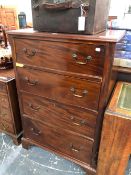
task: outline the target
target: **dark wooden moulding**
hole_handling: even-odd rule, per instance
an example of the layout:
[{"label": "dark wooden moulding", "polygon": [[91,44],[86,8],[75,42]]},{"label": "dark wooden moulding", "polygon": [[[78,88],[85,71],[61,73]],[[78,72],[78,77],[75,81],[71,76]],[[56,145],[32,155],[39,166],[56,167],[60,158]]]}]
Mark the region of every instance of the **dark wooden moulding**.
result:
[{"label": "dark wooden moulding", "polygon": [[18,92],[24,132],[24,136],[22,140],[22,144],[24,148],[28,148],[31,145],[36,145],[48,150],[52,151],[82,166],[90,174],[96,174],[97,159],[104,111],[111,93],[114,87],[116,80],[116,73],[112,69],[113,60],[116,42],[124,35],[124,31],[107,31],[97,35],[89,36],[65,34],[44,33],[36,32],[31,29],[21,30],[8,32],[8,36],[12,47]]},{"label": "dark wooden moulding", "polygon": [[19,107],[17,92],[15,78],[14,70],[10,69],[12,70],[0,70],[0,131],[1,131],[11,136],[13,140],[13,141],[17,146],[21,142],[22,132],[22,127],[20,114]]}]

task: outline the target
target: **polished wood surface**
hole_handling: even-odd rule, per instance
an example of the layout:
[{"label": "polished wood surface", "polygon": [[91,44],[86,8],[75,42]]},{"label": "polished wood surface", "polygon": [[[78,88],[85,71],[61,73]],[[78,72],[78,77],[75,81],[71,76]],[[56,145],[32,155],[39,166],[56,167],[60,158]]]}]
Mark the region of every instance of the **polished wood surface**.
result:
[{"label": "polished wood surface", "polygon": [[15,134],[14,129],[14,127],[12,123],[10,122],[8,122],[2,119],[4,118],[0,117],[0,131],[4,132],[8,134],[9,133],[14,135]]},{"label": "polished wood surface", "polygon": [[78,106],[94,110],[98,110],[98,103],[100,91],[100,83],[85,80],[85,79],[74,78],[70,76],[65,76],[36,70],[25,68],[17,68],[17,73],[19,86],[21,90],[32,93],[33,94],[49,98],[55,100],[59,102],[63,102],[65,104],[71,104],[74,106]]},{"label": "polished wood surface", "polygon": [[[1,83],[0,84],[0,94],[5,94],[7,90],[6,87],[6,86],[3,82]],[[2,78],[2,80],[3,80],[3,79]]]},{"label": "polished wood surface", "polygon": [[20,114],[18,100],[16,86],[14,75],[14,71],[12,70],[0,70],[0,131],[4,132],[8,134],[12,137],[15,144],[19,144],[20,143],[20,139],[22,135],[22,130]]},{"label": "polished wood surface", "polygon": [[[115,84],[116,78],[112,70],[115,47],[115,43],[125,34],[121,31],[109,31],[96,35],[91,36],[87,35],[72,35],[66,34],[42,33],[31,30],[19,30],[9,32],[9,37],[12,48],[17,87],[18,89],[19,99],[21,112],[24,129],[23,147],[27,148],[33,144],[49,150],[54,146],[55,147],[60,144],[63,137],[67,138],[66,142],[66,147],[60,151],[53,149],[54,152],[58,153],[66,158],[75,162],[84,167],[89,174],[93,174],[96,173],[97,157],[98,152],[104,111],[113,88]],[[77,140],[78,148],[80,143],[84,146],[80,156],[71,153],[67,145],[71,140],[76,144]],[[36,129],[36,132],[42,131],[42,133],[36,137],[27,127],[27,123]],[[86,55],[94,57],[89,62],[85,60]],[[53,142],[51,138],[57,138],[60,134],[60,138],[57,143]],[[83,122],[88,124],[86,126],[82,124]],[[55,129],[58,132],[50,132]],[[78,60],[74,54],[77,54]],[[49,138],[45,137],[49,134]],[[44,134],[44,129],[46,133]]]},{"label": "polished wood surface", "polygon": [[104,64],[105,50],[105,46],[100,44],[101,43],[92,44],[72,43],[58,42],[40,41],[42,40],[37,41],[37,46],[36,44],[36,40],[29,40],[25,39],[21,40],[22,39],[16,39],[15,42],[16,48],[17,62],[24,63],[22,64],[40,67],[44,67],[50,69],[54,69],[64,71],[77,73],[82,74],[86,74],[94,76],[102,76]]},{"label": "polished wood surface", "polygon": [[32,29],[19,29],[21,30],[17,30],[7,31],[8,35],[12,35],[19,38],[19,39],[22,38],[27,39],[29,37],[31,39],[36,39],[38,37],[42,40],[48,40],[50,38],[55,41],[62,40],[74,42],[75,41],[81,41],[83,44],[86,41],[92,42],[97,42],[97,41],[101,43],[101,42],[114,43],[118,42],[125,34],[125,31],[119,30],[107,30],[103,32],[93,35],[86,35],[68,34],[57,33],[39,32]]},{"label": "polished wood surface", "polygon": [[131,111],[129,110],[119,108],[118,103],[119,98],[120,96],[121,90],[123,83],[119,82],[116,87],[110,103],[107,109],[105,114],[103,127],[102,131],[102,135],[99,154],[97,174],[100,175],[114,175],[118,174],[120,175],[124,175],[126,170],[130,154],[131,154],[131,140],[130,142],[131,134]]},{"label": "polished wood surface", "polygon": [[[4,78],[2,77],[9,78],[10,81],[11,78],[15,78],[15,74],[13,69],[8,69],[6,70],[0,70],[0,77]],[[6,79],[5,81],[7,81]],[[1,80],[2,82],[2,79]],[[3,80],[4,82],[4,79]]]},{"label": "polished wood surface", "polygon": [[5,93],[4,95],[0,94],[0,115],[1,119],[2,119],[10,123],[12,119],[11,118],[11,114],[9,102],[7,95]]},{"label": "polished wood surface", "polygon": [[[39,97],[34,95],[33,97],[31,93],[31,95],[26,93],[22,93],[21,97],[22,99],[23,112],[24,116],[28,117],[32,119],[40,121],[44,123],[47,123],[58,128],[61,127],[66,130],[70,131],[71,133],[73,132],[78,134],[76,135],[81,135],[82,137],[86,137],[91,140],[93,140],[94,136],[94,129],[96,126],[96,120],[97,114],[98,113],[87,110],[76,107],[68,106],[48,99]],[[60,122],[55,122],[58,121]]]},{"label": "polished wood surface", "polygon": [[58,150],[60,152],[68,155],[74,159],[78,159],[78,161],[81,161],[89,164],[90,162],[91,157],[91,153],[93,142],[92,142],[87,139],[82,138],[82,137],[76,136],[72,134],[67,134],[69,133],[64,130],[60,130],[50,126],[41,124],[40,122],[36,122],[35,120],[31,120],[27,118],[25,118],[23,124],[24,130],[25,130],[24,134],[25,138],[27,138],[39,143],[39,144],[50,148],[54,150]]}]

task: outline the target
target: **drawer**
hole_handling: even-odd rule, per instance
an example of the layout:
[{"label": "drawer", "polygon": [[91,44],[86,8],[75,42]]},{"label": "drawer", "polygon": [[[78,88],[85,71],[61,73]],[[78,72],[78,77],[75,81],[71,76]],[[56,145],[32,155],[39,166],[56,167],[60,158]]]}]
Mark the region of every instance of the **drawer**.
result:
[{"label": "drawer", "polygon": [[43,67],[51,69],[61,70],[63,71],[76,73],[93,75],[98,76],[102,76],[103,70],[104,61],[105,53],[105,46],[101,44],[95,44],[97,43],[89,44],[82,44],[78,43],[76,44],[69,42],[70,43],[47,41],[33,40],[19,39],[15,39],[17,62],[19,62],[25,64],[39,67]]},{"label": "drawer", "polygon": [[12,118],[11,114],[10,109],[2,106],[0,106],[0,118],[3,120],[8,122],[12,122]]},{"label": "drawer", "polygon": [[10,107],[9,103],[8,98],[6,95],[2,95],[1,93],[0,98],[0,118],[5,121],[10,122],[12,121],[11,110],[10,112]]},{"label": "drawer", "polygon": [[86,137],[94,138],[94,133],[95,131],[97,114],[80,108],[74,107],[76,108],[72,108],[69,106],[65,106],[67,105],[60,104],[51,100],[47,100],[47,99],[32,95],[24,93],[23,92],[21,96],[23,108],[23,112],[25,115],[38,120],[45,123],[51,124],[51,125],[56,127],[61,128],[72,131],[78,134],[82,135]]},{"label": "drawer", "polygon": [[98,108],[98,103],[100,91],[100,83],[96,82],[88,81],[84,79],[75,78],[67,76],[50,73],[31,69],[23,68],[17,68],[17,75],[19,86],[20,89],[33,94],[49,98],[65,104],[70,104],[76,106],[93,109],[93,110],[97,110]]},{"label": "drawer", "polygon": [[6,88],[6,84],[0,82],[0,94],[4,94],[2,93],[6,94],[7,93]]},{"label": "drawer", "polygon": [[0,103],[2,108],[4,108],[9,109],[9,105],[10,107],[8,97],[6,94],[1,94],[0,97]]},{"label": "drawer", "polygon": [[56,128],[50,127],[39,122],[34,121],[27,118],[23,118],[24,137],[29,139],[33,141],[41,146],[46,147],[52,150],[68,156],[81,161],[81,162],[90,163],[91,159],[92,153],[93,142],[90,141],[81,137],[71,134],[63,130],[57,130]]},{"label": "drawer", "polygon": [[4,133],[4,131],[9,133],[14,134],[14,128],[12,123],[10,121],[10,123],[6,121],[5,121],[0,118],[0,131],[1,129]]}]

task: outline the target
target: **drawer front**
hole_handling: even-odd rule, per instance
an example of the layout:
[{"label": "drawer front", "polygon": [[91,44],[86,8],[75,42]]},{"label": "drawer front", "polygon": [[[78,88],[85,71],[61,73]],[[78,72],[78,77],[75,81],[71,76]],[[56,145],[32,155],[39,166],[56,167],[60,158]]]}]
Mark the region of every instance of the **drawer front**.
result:
[{"label": "drawer front", "polygon": [[34,121],[27,118],[23,118],[24,136],[26,138],[30,139],[35,142],[42,146],[44,146],[54,151],[58,151],[59,152],[67,155],[73,158],[81,161],[86,163],[90,163],[92,152],[92,150],[93,142],[90,141],[81,137],[71,134],[62,130],[58,130],[52,127],[42,124],[39,122]]},{"label": "drawer front", "polygon": [[0,82],[0,94],[4,94],[2,93],[6,94],[7,93],[6,89],[6,85],[5,84]]},{"label": "drawer front", "polygon": [[100,44],[80,44],[56,42],[50,41],[52,42],[46,41],[30,40],[22,39],[24,40],[18,39],[16,39],[15,42],[16,46],[17,62],[21,62],[22,63],[34,66],[42,67],[59,70],[83,74],[89,74],[93,75],[102,76],[104,62],[105,52],[105,46]]},{"label": "drawer front", "polygon": [[30,117],[33,118],[45,123],[51,124],[53,126],[57,126],[55,127],[61,128],[72,131],[78,134],[83,135],[87,137],[94,138],[94,130],[95,132],[97,114],[95,113],[90,113],[86,110],[79,108],[72,108],[69,106],[68,106],[54,102],[51,100],[47,100],[47,99],[32,95],[26,94],[23,93],[21,97],[22,99],[23,109],[23,113],[28,116],[32,116]]},{"label": "drawer front", "polygon": [[1,94],[0,97],[0,103],[3,108],[5,108],[9,109],[10,105],[9,106],[8,96],[3,94]]},{"label": "drawer front", "polygon": [[0,106],[0,118],[3,120],[8,122],[12,122],[12,118],[11,114],[10,109],[6,107]]},{"label": "drawer front", "polygon": [[84,79],[80,79],[67,76],[50,73],[40,71],[31,69],[21,68],[17,68],[17,75],[19,83],[19,87],[23,90],[37,95],[47,97],[62,103],[69,104],[82,107],[89,108],[96,110],[97,110],[100,90],[100,84],[95,82],[88,81]]},{"label": "drawer front", "polygon": [[12,123],[10,121],[10,123],[6,121],[4,121],[4,120],[0,118],[0,131],[1,129],[4,133],[4,131],[9,133],[14,134],[14,128]]},{"label": "drawer front", "polygon": [[10,122],[12,121],[11,113],[10,109],[9,100],[8,102],[8,97],[5,95],[0,95],[0,118],[5,121]]}]

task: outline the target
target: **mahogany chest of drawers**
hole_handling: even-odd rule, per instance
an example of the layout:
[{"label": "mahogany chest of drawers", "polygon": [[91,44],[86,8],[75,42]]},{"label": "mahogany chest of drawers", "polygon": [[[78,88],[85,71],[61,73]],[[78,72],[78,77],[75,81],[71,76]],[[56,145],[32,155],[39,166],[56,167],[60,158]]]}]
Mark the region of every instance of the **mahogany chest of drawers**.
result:
[{"label": "mahogany chest of drawers", "polygon": [[104,110],[106,106],[109,97],[114,86],[116,77],[114,72],[112,70],[112,66],[115,47],[115,43],[124,35],[123,31],[109,31],[93,36],[74,35],[50,33],[42,33],[36,32],[30,29],[22,30],[8,32],[12,47],[18,92],[24,132],[24,136],[22,141],[23,147],[28,148],[28,146],[33,144],[54,152],[66,158],[71,160],[85,168],[91,175],[96,173],[97,156],[99,147],[99,143]]},{"label": "mahogany chest of drawers", "polygon": [[14,70],[0,70],[0,131],[4,132],[11,136],[13,140],[13,141],[17,146],[20,142],[22,134],[22,130],[20,114],[18,100],[16,87]]}]

